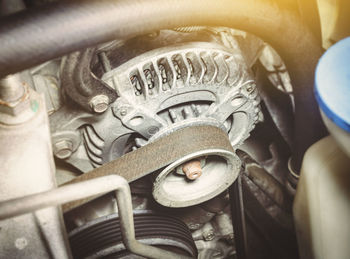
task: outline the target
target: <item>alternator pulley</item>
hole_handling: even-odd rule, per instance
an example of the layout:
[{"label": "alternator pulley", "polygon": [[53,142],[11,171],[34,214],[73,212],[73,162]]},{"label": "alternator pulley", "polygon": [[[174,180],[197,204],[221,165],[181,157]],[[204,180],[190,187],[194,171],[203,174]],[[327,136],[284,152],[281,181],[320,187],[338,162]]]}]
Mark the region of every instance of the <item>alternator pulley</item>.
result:
[{"label": "alternator pulley", "polygon": [[[168,207],[185,207],[201,203],[214,197],[228,188],[234,181],[237,177],[241,166],[241,161],[235,153],[220,149],[206,149],[190,154],[179,159],[168,166],[157,176],[153,186],[153,196],[158,203]],[[194,179],[188,179],[188,176],[177,173],[177,168],[180,167],[188,161],[193,161],[205,157],[205,162],[203,168],[201,168],[201,175]]]}]

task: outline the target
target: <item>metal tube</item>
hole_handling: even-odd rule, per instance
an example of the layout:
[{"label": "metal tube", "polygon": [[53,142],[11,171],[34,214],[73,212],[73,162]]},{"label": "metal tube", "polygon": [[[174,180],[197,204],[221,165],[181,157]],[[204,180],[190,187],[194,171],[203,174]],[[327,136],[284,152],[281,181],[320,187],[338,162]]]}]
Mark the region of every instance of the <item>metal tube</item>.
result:
[{"label": "metal tube", "polygon": [[49,207],[57,206],[76,200],[83,199],[88,197],[105,193],[115,190],[120,220],[121,229],[123,240],[125,247],[133,253],[150,258],[187,258],[174,253],[158,248],[143,244],[136,240],[135,233],[131,195],[128,183],[123,177],[116,175],[110,175],[90,180],[68,185],[47,191],[31,195],[2,202],[0,202],[0,220],[6,219]]}]

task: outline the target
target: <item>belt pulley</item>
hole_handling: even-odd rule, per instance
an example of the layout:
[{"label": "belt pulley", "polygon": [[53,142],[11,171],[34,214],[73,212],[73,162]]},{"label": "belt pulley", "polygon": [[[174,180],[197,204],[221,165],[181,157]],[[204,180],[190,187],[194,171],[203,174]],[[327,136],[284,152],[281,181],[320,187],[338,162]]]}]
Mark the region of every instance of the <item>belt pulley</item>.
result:
[{"label": "belt pulley", "polygon": [[[91,221],[85,225],[81,226],[69,233],[69,239],[73,255],[75,259],[86,258],[92,258],[89,256],[93,255],[97,258],[130,258],[130,252],[126,250],[123,244],[120,229],[120,224],[118,214],[112,214]],[[141,242],[155,246],[164,247],[176,250],[179,254],[179,259],[183,255],[197,258],[197,250],[190,231],[186,225],[180,220],[169,215],[158,214],[150,211],[139,211],[134,213],[135,230],[136,238]]]},{"label": "belt pulley", "polygon": [[[223,187],[228,188],[237,177],[240,169],[241,162],[234,152],[227,135],[224,131],[216,127],[210,126],[192,126],[176,131],[132,152],[128,153],[121,157],[89,172],[79,176],[66,184],[74,183],[91,179],[107,175],[116,174],[121,176],[131,182],[165,167],[172,168],[172,162],[175,166],[179,161],[186,162],[183,158],[193,159],[198,154],[214,154],[221,157],[225,160],[229,170],[228,172],[229,176],[227,181],[223,181],[223,185],[219,191],[224,191]],[[63,205],[62,210],[66,212],[79,206],[97,197],[80,200],[69,203]],[[220,194],[214,191],[212,195]]]}]

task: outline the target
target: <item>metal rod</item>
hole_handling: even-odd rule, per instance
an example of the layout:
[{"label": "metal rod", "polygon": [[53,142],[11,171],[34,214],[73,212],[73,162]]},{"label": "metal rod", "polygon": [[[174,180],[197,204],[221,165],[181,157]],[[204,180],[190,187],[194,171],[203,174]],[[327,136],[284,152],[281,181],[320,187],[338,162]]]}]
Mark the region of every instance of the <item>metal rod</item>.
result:
[{"label": "metal rod", "polygon": [[121,229],[124,245],[130,252],[149,258],[190,258],[175,253],[151,246],[143,244],[136,240],[135,233],[131,195],[128,183],[123,177],[116,175],[111,175],[64,186],[51,190],[27,196],[6,201],[0,202],[0,220],[6,219],[49,207],[61,205],[72,201],[86,198],[92,196],[109,192],[115,190],[120,220]]}]

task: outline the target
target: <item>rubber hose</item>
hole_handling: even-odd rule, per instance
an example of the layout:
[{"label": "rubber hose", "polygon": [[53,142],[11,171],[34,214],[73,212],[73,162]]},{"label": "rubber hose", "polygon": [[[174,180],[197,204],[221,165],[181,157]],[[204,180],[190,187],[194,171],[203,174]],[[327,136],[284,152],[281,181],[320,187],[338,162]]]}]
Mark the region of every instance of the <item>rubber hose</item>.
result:
[{"label": "rubber hose", "polygon": [[161,29],[183,27],[195,25],[220,26],[232,27],[252,33],[260,37],[273,46],[285,62],[295,88],[296,107],[295,126],[295,136],[292,161],[295,170],[299,170],[304,153],[309,146],[324,136],[325,132],[313,94],[314,70],[317,62],[322,53],[321,46],[307,27],[301,23],[299,18],[292,13],[280,8],[277,3],[269,0],[159,0],[103,0],[73,1],[62,1],[35,9],[23,11],[0,19],[0,77],[14,73],[68,53],[114,39],[124,39]]}]

